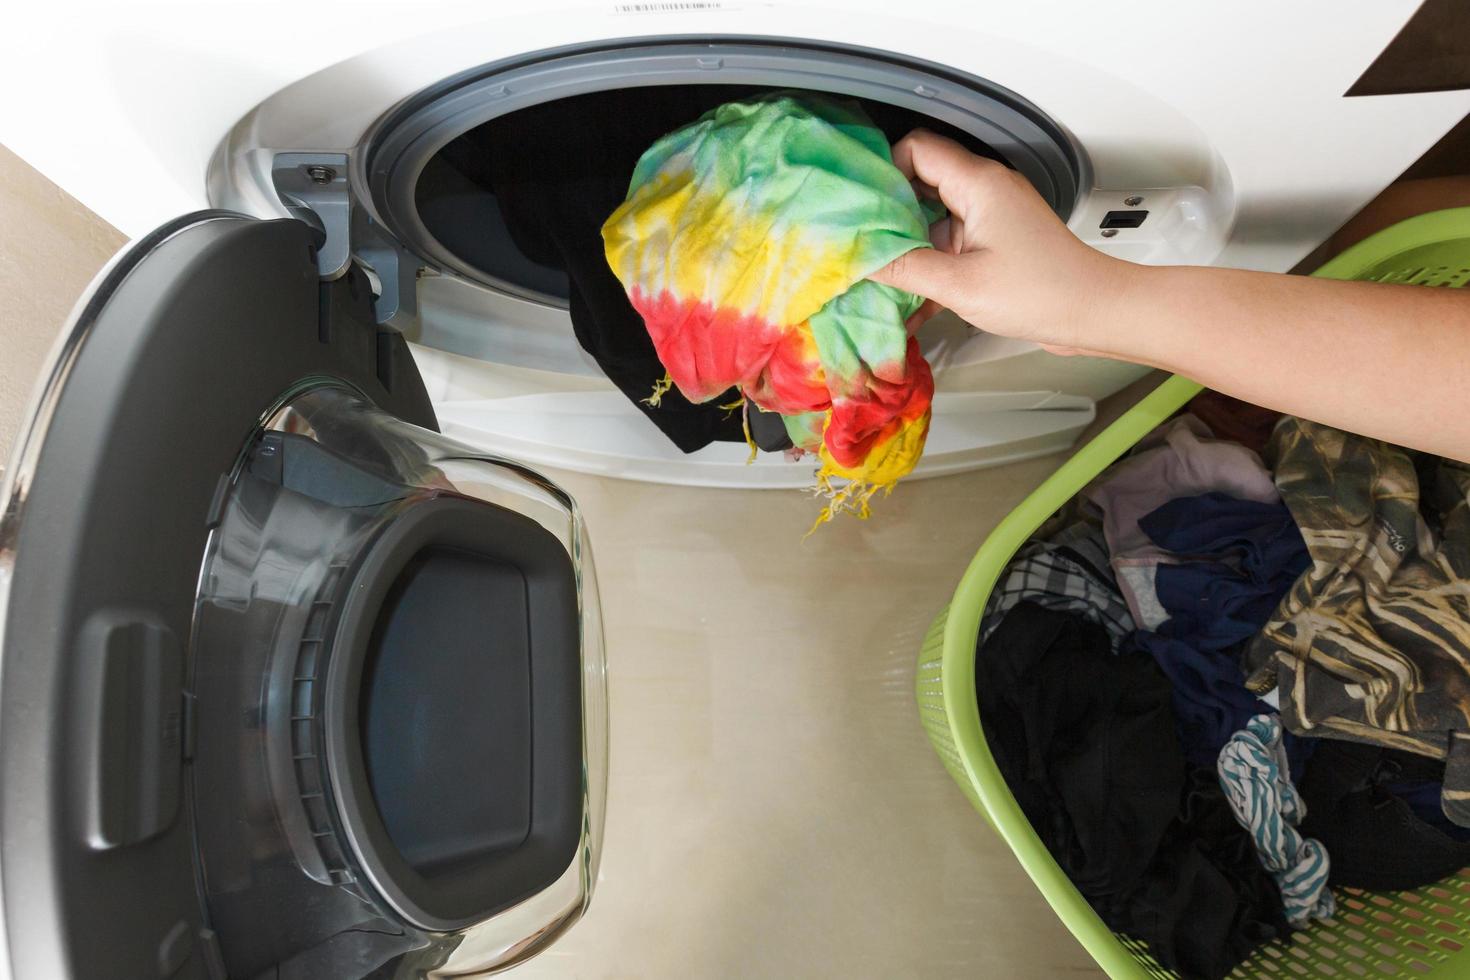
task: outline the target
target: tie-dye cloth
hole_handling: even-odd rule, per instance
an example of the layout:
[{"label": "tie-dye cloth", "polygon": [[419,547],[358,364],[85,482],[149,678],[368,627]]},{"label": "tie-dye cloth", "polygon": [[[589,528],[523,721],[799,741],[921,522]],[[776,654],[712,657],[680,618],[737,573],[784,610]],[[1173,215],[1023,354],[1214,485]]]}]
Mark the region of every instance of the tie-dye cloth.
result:
[{"label": "tie-dye cloth", "polygon": [[705,402],[736,386],[759,408],[781,414],[796,447],[820,454],[819,488],[831,498],[818,523],[843,510],[867,517],[869,497],[912,471],[922,451],[930,421],[932,372],[903,324],[922,302],[918,297],[864,278],[912,248],[927,247],[929,214],[893,161],[885,138],[856,105],[815,96],[778,93],[721,106],[659,141],[641,157],[626,199],[602,227],[607,258],[646,325],[670,382],[692,402]]}]

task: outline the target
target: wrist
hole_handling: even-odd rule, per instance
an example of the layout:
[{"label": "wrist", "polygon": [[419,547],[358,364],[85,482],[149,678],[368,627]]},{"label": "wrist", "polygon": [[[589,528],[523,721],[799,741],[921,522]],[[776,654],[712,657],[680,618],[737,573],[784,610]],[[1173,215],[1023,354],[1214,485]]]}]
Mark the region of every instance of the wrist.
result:
[{"label": "wrist", "polygon": [[1149,348],[1139,322],[1140,297],[1145,296],[1153,268],[1088,250],[1091,267],[1082,279],[1082,288],[1077,291],[1072,317],[1075,346],[1098,355],[1129,360],[1146,361]]}]

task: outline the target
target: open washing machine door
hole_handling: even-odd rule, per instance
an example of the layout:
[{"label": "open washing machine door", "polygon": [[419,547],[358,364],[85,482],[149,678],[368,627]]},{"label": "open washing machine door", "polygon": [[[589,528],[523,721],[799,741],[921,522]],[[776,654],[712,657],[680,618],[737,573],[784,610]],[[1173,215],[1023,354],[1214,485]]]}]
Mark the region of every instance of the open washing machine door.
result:
[{"label": "open washing machine door", "polygon": [[584,912],[598,868],[606,769],[605,675],[596,584],[584,526],[572,500],[554,484],[510,461],[487,457],[442,436],[406,343],[376,321],[366,277],[354,266],[332,282],[318,278],[319,234],[303,223],[210,212],[183,219],[132,245],[97,280],[64,338],[0,495],[0,883],[4,920],[3,972],[19,977],[396,978],[469,975],[513,965],[545,947]]}]

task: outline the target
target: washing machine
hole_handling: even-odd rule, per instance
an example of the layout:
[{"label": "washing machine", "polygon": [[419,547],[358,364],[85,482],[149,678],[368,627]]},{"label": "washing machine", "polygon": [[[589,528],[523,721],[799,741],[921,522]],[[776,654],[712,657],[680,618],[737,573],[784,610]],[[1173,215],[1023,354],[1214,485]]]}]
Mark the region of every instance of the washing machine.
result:
[{"label": "washing machine", "polygon": [[[597,876],[606,781],[606,672],[588,534],[572,500],[535,465],[700,486],[809,486],[811,467],[724,444],[679,453],[577,343],[565,271],[526,255],[505,225],[510,193],[475,157],[509,123],[617,127],[640,115],[775,87],[856,99],[889,130],[927,124],[1016,169],[1087,244],[1130,261],[1288,269],[1470,110],[1466,91],[1344,97],[1413,11],[1385,3],[1092,4],[852,3],[843,6],[715,0],[505,3],[225,2],[34,6],[11,14],[0,47],[0,140],[135,241],[95,282],[64,334],[0,493],[0,872],[5,966],[17,977],[448,977],[502,970],[543,949],[583,914]],[[918,478],[1059,450],[1092,420],[1094,403],[1140,373],[1109,361],[1057,358],[949,318],[927,325],[921,338],[938,380],[934,427]]]},{"label": "washing machine", "polygon": [[[600,129],[758,89],[784,88],[840,94],[883,116],[890,135],[918,123],[946,132],[1022,172],[1073,230],[1093,247],[1133,261],[1289,269],[1470,110],[1466,92],[1344,97],[1413,13],[1412,4],[1243,2],[1227,10],[1152,1],[1109,6],[1072,0],[983,6],[952,0],[917,3],[694,2],[364,3],[214,3],[94,6],[69,16],[65,2],[18,15],[0,70],[12,97],[0,111],[0,139],[126,234],[138,236],[175,215],[208,205],[263,218],[299,215],[326,234],[318,271],[331,280],[355,262],[370,275],[377,317],[410,341],[444,431],[473,446],[537,464],[621,477],[713,486],[806,487],[812,466],[767,453],[749,466],[745,445],[725,442],[682,453],[605,376],[574,335],[566,272],[526,255],[506,226],[507,196],[484,157],[515,152],[494,138],[510,124]],[[1095,359],[1060,359],[943,316],[920,334],[938,382],[932,433],[916,479],[1060,450],[1092,419],[1094,402],[1139,376],[1141,368]]]}]

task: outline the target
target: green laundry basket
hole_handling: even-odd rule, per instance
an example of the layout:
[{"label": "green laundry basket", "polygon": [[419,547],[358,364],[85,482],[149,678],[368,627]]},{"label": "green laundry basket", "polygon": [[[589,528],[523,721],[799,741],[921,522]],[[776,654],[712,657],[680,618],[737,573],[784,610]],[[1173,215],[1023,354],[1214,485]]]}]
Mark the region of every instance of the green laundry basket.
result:
[{"label": "green laundry basket", "polygon": [[[1177,375],[1171,377],[1080,450],[998,525],[972,560],[950,602],[932,623],[919,656],[916,691],[922,721],[935,750],[960,788],[1006,842],[1058,915],[1105,971],[1113,978],[1176,978],[1152,959],[1143,944],[1109,930],[1052,858],[1024,816],[995,765],[981,727],[976,700],[974,662],[982,614],[988,597],[1010,559],[1043,522],[1146,434],[1185,405],[1202,387]],[[1354,889],[1337,889],[1338,915],[1260,949],[1231,975],[1235,977],[1427,977],[1437,980],[1470,976],[1470,874],[1463,871],[1434,885],[1407,892],[1375,893]],[[1320,277],[1458,287],[1470,282],[1470,208],[1455,208],[1415,217],[1395,225],[1350,248],[1314,273]]]}]

